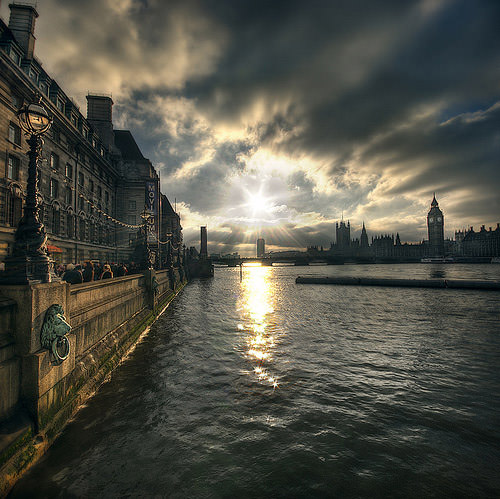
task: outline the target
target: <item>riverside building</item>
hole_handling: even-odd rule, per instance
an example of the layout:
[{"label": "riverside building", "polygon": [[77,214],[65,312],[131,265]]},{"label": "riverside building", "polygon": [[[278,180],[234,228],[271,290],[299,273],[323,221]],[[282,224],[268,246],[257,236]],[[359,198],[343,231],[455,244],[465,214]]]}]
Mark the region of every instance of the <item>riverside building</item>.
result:
[{"label": "riverside building", "polygon": [[[28,147],[19,126],[16,113],[26,103],[32,102],[37,94],[41,95],[43,105],[53,117],[52,127],[44,137],[44,144],[39,169],[40,219],[44,223],[48,238],[48,253],[57,262],[80,262],[87,259],[106,261],[129,261],[132,256],[142,221],[141,214],[146,206],[156,217],[149,244],[157,255],[161,227],[170,223],[161,217],[172,218],[170,225],[177,240],[182,240],[180,220],[160,190],[158,174],[150,161],[143,156],[130,131],[113,129],[112,114],[113,101],[110,95],[88,95],[86,116],[78,105],[43,68],[42,63],[35,58],[35,24],[38,14],[34,6],[14,3],[9,5],[11,13],[8,25],[0,18],[0,263],[12,250],[15,228],[21,218],[26,189],[28,159],[26,155]],[[170,209],[162,209],[162,200],[167,203]]]},{"label": "riverside building", "polygon": [[265,240],[262,238],[258,238],[256,244],[256,254],[258,258],[266,257],[265,256]]}]

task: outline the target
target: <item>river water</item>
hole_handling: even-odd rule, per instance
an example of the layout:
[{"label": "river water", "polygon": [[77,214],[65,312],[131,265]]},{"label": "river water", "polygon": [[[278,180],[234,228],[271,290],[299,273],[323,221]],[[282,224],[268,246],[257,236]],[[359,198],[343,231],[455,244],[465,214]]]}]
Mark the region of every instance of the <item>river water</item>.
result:
[{"label": "river water", "polygon": [[244,267],[241,278],[239,268],[217,268],[213,279],[195,281],[187,286],[110,378],[67,427],[46,455],[16,486],[11,497],[139,497],[208,498],[283,497],[498,497],[500,493],[500,327],[500,292],[435,289],[295,285],[296,275],[342,275],[379,277],[500,279],[500,265],[427,265],[421,264],[302,267]]}]

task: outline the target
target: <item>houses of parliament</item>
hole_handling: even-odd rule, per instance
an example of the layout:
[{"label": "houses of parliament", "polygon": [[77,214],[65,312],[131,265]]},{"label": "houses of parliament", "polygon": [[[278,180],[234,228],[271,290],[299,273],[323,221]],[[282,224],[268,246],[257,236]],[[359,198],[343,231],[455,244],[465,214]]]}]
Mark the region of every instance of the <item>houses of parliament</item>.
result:
[{"label": "houses of parliament", "polygon": [[308,247],[307,252],[310,256],[337,256],[345,259],[389,261],[414,261],[444,259],[459,261],[487,261],[500,256],[500,224],[497,223],[496,228],[487,230],[483,224],[478,232],[472,227],[466,230],[455,231],[455,239],[451,240],[444,237],[444,215],[434,194],[427,216],[427,239],[415,244],[401,242],[399,234],[385,234],[372,236],[370,244],[366,227],[363,223],[360,239],[351,239],[351,222],[342,220],[336,223],[335,230],[336,241],[332,242],[329,249],[325,249],[314,246]]}]

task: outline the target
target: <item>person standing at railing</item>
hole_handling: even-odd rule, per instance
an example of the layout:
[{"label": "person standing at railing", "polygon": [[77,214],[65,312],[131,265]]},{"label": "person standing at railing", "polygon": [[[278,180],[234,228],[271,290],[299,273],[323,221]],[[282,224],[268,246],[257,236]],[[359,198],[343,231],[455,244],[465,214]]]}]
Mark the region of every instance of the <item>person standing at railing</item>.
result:
[{"label": "person standing at railing", "polygon": [[71,284],[78,284],[83,282],[83,280],[82,273],[78,270],[76,269],[74,265],[70,263],[66,266],[66,270],[64,274],[63,275],[63,280]]},{"label": "person standing at railing", "polygon": [[118,266],[117,267],[115,274],[114,273],[115,277],[122,277],[128,274],[127,268],[124,263],[123,263]]},{"label": "person standing at railing", "polygon": [[111,269],[110,265],[106,264],[105,266],[104,264],[103,272],[101,276],[101,279],[104,279],[113,278],[113,273],[111,270]]},{"label": "person standing at railing", "polygon": [[86,261],[84,265],[83,274],[83,281],[86,282],[90,282],[94,280],[94,267],[91,261]]}]

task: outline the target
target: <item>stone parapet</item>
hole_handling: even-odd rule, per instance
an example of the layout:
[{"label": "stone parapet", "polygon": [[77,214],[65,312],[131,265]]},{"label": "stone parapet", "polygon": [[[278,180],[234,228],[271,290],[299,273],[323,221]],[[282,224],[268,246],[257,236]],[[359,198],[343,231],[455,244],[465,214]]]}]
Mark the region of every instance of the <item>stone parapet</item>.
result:
[{"label": "stone parapet", "polygon": [[[53,283],[19,286],[0,286],[0,324],[3,328],[0,337],[0,429],[8,423],[7,418],[17,411],[27,410],[32,427],[14,428],[11,433],[20,437],[4,440],[9,446],[0,449],[0,484],[5,483],[5,487],[0,486],[0,497],[18,479],[27,467],[43,453],[84,400],[90,396],[109,373],[120,361],[141,334],[158,316],[186,283],[178,269],[168,271],[146,271],[144,275],[140,274],[83,284]],[[67,358],[61,362],[52,351],[42,348],[40,334],[47,312],[53,305],[60,305],[72,330],[67,334],[70,349]]]}]

